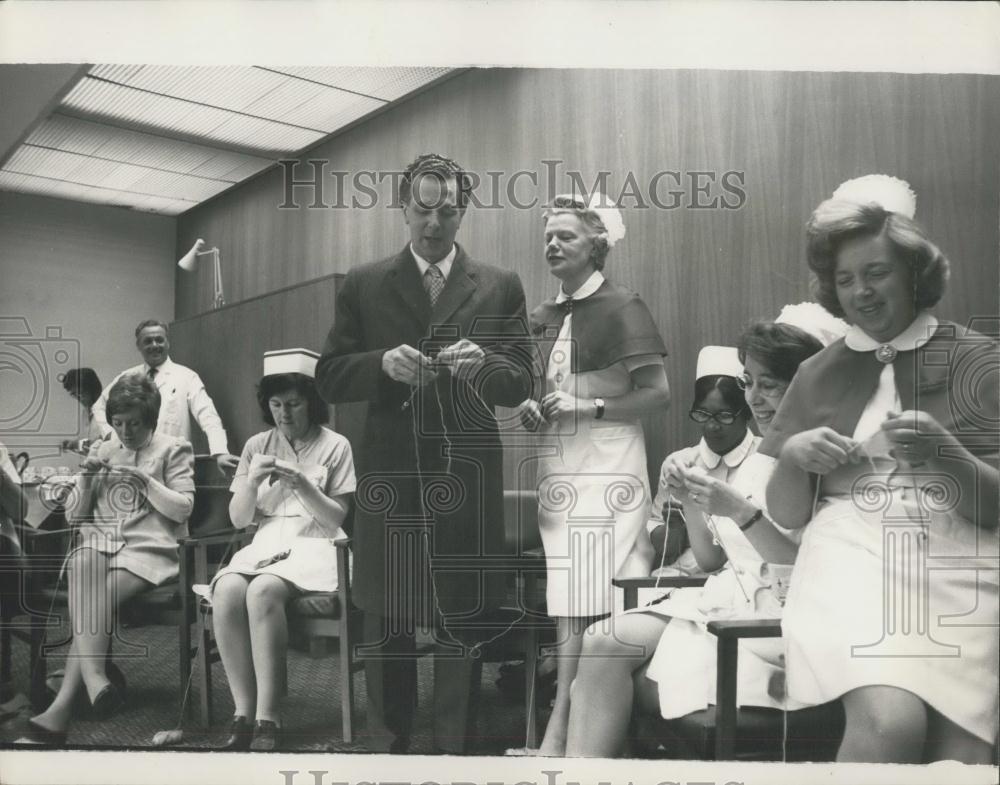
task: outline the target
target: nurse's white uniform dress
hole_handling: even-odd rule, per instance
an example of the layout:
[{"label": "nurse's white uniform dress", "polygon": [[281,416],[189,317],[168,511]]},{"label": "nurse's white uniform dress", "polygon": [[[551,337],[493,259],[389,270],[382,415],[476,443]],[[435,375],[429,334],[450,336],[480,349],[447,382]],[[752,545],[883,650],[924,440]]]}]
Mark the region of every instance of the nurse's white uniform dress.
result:
[{"label": "nurse's white uniform dress", "polygon": [[[858,420],[852,437],[863,444],[867,459],[860,464],[848,464],[822,477],[816,512],[805,528],[791,583],[783,625],[787,648],[789,693],[807,705],[821,704],[868,685],[887,685],[911,692],[956,724],[988,743],[995,742],[998,725],[998,555],[1000,548],[995,524],[978,526],[960,516],[955,507],[958,490],[953,478],[896,461],[879,427],[889,413],[904,410],[892,363],[885,365],[875,391]],[[925,311],[890,344],[900,352],[919,350],[938,326],[937,320]],[[873,352],[879,345],[854,326],[845,337],[846,348],[857,353]],[[984,411],[996,411],[996,399],[982,403]],[[954,406],[971,406],[960,399]],[[927,364],[941,356],[930,354]]]},{"label": "nurse's white uniform dress", "polygon": [[[543,429],[541,442],[551,450],[541,456],[538,469],[539,526],[547,561],[547,610],[551,617],[592,617],[615,612],[612,578],[648,575],[653,554],[646,527],[650,502],[644,435],[640,421],[609,421],[566,417]],[[574,374],[571,368],[572,312],[566,315],[549,356],[545,381],[545,393],[561,390],[583,400],[621,395],[633,389],[629,373],[637,368],[662,363],[661,355],[646,354],[627,357],[604,369]],[[571,297],[578,301],[594,294],[606,279],[597,271]],[[570,299],[560,290],[555,303]]]},{"label": "nurse's white uniform dress", "polygon": [[[333,592],[338,586],[335,541],[346,537],[341,528],[331,531],[317,520],[293,491],[282,484],[265,480],[258,489],[254,521],[259,527],[251,544],[236,553],[228,565],[217,573],[212,582],[212,587],[225,574],[236,573],[246,576],[268,574],[280,577],[302,592]],[[234,491],[244,482],[254,455],[259,453],[296,463],[310,481],[329,497],[354,492],[356,483],[350,444],[344,436],[322,426],[315,426],[305,443],[296,451],[277,427],[257,434],[247,441],[231,487]],[[267,564],[269,560],[287,551],[287,556]]]}]

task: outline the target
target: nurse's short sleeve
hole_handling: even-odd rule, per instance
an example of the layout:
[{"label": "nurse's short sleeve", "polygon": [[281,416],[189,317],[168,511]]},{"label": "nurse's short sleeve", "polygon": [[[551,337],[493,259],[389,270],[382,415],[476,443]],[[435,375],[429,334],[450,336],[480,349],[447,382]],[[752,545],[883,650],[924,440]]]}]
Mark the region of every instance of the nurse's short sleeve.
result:
[{"label": "nurse's short sleeve", "polygon": [[663,362],[663,356],[655,354],[642,354],[624,358],[622,361],[625,366],[626,370],[630,373],[639,368],[654,365],[658,365],[662,366]]},{"label": "nurse's short sleeve", "polygon": [[327,482],[324,491],[327,496],[331,497],[354,492],[356,488],[356,479],[352,451],[349,441],[337,433],[337,442],[332,449],[328,465]]}]

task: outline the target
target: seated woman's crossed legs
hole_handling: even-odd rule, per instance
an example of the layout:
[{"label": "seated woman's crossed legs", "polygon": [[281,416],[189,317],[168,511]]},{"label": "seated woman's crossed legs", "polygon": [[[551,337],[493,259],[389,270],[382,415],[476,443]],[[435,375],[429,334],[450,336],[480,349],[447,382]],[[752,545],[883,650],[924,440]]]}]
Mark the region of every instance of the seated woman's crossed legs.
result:
[{"label": "seated woman's crossed legs", "polygon": [[85,688],[92,704],[100,712],[104,703],[113,708],[114,702],[98,699],[112,688],[105,669],[105,661],[119,608],[137,595],[151,588],[151,583],[123,569],[110,569],[110,555],[91,548],[80,548],[71,555],[68,564],[69,610],[73,635],[62,682],[53,703],[41,714],[31,719],[35,726],[54,731],[62,731],[69,725],[74,699],[81,686]]},{"label": "seated woman's crossed legs", "polygon": [[[587,630],[572,693],[566,752],[566,757],[611,757],[620,754],[627,732],[635,694],[634,676],[651,658],[669,618],[649,613],[631,613],[613,617],[609,622],[599,622]],[[655,685],[643,678],[641,683],[649,684],[655,697]],[[610,630],[599,629],[606,624],[610,624]]]}]

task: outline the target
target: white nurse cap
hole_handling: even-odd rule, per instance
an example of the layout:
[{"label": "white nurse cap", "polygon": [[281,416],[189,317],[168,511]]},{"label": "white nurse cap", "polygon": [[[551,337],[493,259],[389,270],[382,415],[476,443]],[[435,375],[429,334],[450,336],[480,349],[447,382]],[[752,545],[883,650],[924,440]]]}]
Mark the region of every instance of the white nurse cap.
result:
[{"label": "white nurse cap", "polygon": [[904,180],[884,174],[870,174],[860,177],[851,179],[841,184],[833,193],[832,198],[861,204],[875,203],[888,211],[901,214],[911,219],[915,217],[917,198],[909,183]]},{"label": "white nurse cap", "polygon": [[267,376],[279,374],[294,373],[302,374],[311,378],[315,378],[315,368],[320,355],[315,352],[301,348],[295,348],[265,352],[263,364],[263,375]]},{"label": "white nurse cap", "polygon": [[700,379],[706,376],[717,375],[724,375],[738,378],[742,376],[744,369],[739,359],[736,347],[716,346],[705,346],[700,351],[697,362],[696,379]]},{"label": "white nurse cap", "polygon": [[825,347],[846,334],[849,328],[848,324],[840,318],[834,316],[816,302],[803,302],[796,304],[791,304],[784,306],[776,319],[774,323],[784,323],[802,330],[816,338]]}]

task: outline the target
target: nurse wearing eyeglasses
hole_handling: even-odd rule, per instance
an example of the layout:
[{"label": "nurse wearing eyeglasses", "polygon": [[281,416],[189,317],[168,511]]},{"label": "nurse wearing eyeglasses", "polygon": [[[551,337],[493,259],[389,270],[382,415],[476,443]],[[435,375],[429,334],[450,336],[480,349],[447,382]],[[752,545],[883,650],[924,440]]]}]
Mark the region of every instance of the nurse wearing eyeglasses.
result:
[{"label": "nurse wearing eyeglasses", "polygon": [[[679,467],[698,467],[709,477],[728,485],[743,462],[754,453],[760,440],[748,427],[752,412],[742,389],[745,372],[735,347],[707,346],[700,351],[697,364],[694,401],[688,417],[701,426],[702,438],[697,444],[671,453],[662,464],[658,486],[647,527],[656,552],[655,568],[670,566],[686,573],[700,572],[687,541],[683,520],[683,502],[675,498],[671,501],[668,479],[679,472]],[[671,520],[665,517],[667,510],[680,513]]]}]

